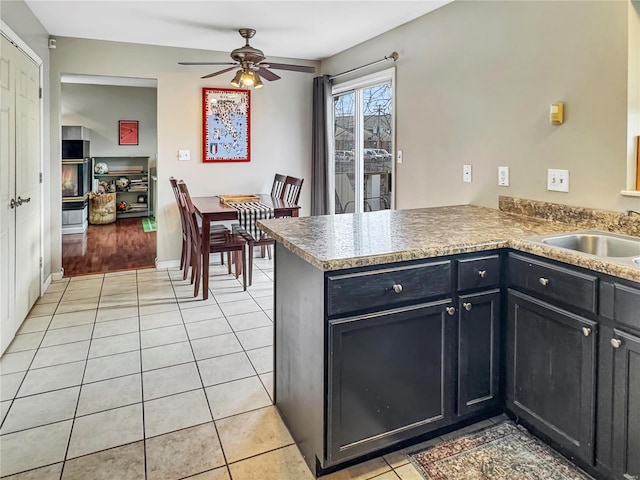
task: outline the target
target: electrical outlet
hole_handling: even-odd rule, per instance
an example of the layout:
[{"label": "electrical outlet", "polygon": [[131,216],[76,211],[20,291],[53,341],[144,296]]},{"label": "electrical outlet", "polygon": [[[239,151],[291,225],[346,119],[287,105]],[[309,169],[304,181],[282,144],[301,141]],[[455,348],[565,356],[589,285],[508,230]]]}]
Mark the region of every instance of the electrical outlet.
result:
[{"label": "electrical outlet", "polygon": [[470,183],[472,182],[472,166],[470,165],[463,165],[463,182]]},{"label": "electrical outlet", "polygon": [[507,166],[499,166],[498,169],[498,185],[501,186],[509,186],[509,167]]},{"label": "electrical outlet", "polygon": [[548,169],[548,182],[547,189],[551,191],[569,192],[569,171],[560,169]]},{"label": "electrical outlet", "polygon": [[179,150],[178,153],[178,160],[183,161],[189,161],[190,159],[190,150]]}]

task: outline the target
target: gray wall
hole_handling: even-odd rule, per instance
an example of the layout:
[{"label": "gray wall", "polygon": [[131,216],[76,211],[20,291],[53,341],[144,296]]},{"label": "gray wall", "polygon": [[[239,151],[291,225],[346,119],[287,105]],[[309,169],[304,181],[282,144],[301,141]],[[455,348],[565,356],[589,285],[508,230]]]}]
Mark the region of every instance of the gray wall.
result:
[{"label": "gray wall", "polygon": [[[51,274],[59,270],[52,270],[52,250],[54,244],[61,244],[61,237],[51,235],[54,228],[59,232],[59,227],[53,227],[61,222],[61,209],[52,209],[49,200],[51,193],[51,184],[47,180],[50,175],[50,163],[51,159],[48,139],[50,135],[50,106],[49,101],[50,86],[48,81],[49,71],[49,56],[48,41],[49,35],[22,0],[0,2],[0,17],[40,58],[43,62],[42,66],[44,79],[43,88],[43,124],[42,133],[44,141],[42,146],[44,159],[43,172],[44,181],[43,190],[43,231],[44,240],[43,249],[43,279],[46,280]],[[61,195],[58,188],[57,193]],[[59,181],[56,185],[60,185]]]},{"label": "gray wall", "polygon": [[[377,59],[395,50],[399,52],[396,89],[397,147],[404,151],[404,162],[396,167],[397,208],[470,203],[496,207],[498,195],[508,195],[567,204],[616,210],[640,207],[640,199],[619,195],[626,185],[627,145],[627,2],[456,1],[429,14],[322,62],[323,72],[337,73]],[[547,168],[570,169],[570,193],[546,191]],[[565,124],[557,127],[549,123],[549,104],[560,101],[565,103]],[[497,187],[497,169],[499,165],[510,166],[511,187]],[[462,164],[473,164],[473,183],[462,183]]]},{"label": "gray wall", "polygon": [[[90,151],[92,156],[149,156],[153,167],[155,163],[157,146],[157,104],[155,88],[99,85],[72,84],[62,84],[61,105],[62,109],[61,120],[62,125],[81,125],[90,129]],[[118,120],[137,120],[139,124],[139,145],[119,145]]]}]

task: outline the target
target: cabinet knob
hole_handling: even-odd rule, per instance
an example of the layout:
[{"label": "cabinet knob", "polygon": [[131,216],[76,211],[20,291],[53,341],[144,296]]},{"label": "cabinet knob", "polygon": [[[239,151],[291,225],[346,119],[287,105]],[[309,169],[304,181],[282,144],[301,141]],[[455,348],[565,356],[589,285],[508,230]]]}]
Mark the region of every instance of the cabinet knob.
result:
[{"label": "cabinet knob", "polygon": [[539,283],[543,286],[544,286],[548,285],[549,281],[547,278],[541,277],[539,279]]},{"label": "cabinet knob", "polygon": [[616,349],[620,348],[622,344],[622,341],[614,338],[610,340],[611,346]]},{"label": "cabinet knob", "polygon": [[465,302],[464,304],[463,302],[463,307],[464,307],[466,311],[470,311],[472,308],[472,304],[470,303]]},{"label": "cabinet knob", "polygon": [[401,284],[394,284],[393,287],[394,292],[397,293],[398,293],[402,292],[403,288]]},{"label": "cabinet knob", "polygon": [[478,270],[478,274],[481,278],[485,278],[487,273],[487,271],[485,270],[480,270],[479,272]]},{"label": "cabinet knob", "polygon": [[455,313],[455,307],[451,306],[447,307],[446,308],[446,312],[451,316],[453,316]]},{"label": "cabinet knob", "polygon": [[590,336],[590,335],[592,332],[591,328],[586,327],[582,327],[582,331],[584,336],[586,337]]}]

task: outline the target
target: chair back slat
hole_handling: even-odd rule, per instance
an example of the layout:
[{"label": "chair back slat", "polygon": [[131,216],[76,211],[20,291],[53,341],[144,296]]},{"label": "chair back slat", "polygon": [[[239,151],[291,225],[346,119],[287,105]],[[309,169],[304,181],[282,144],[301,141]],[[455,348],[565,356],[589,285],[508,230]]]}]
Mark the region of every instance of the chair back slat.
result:
[{"label": "chair back slat", "polygon": [[281,199],[294,204],[298,204],[302,186],[304,179],[288,176],[287,175],[281,197]]},{"label": "chair back slat", "polygon": [[284,191],[285,183],[287,176],[279,174],[275,174],[273,185],[272,184],[271,196],[277,198],[281,198]]},{"label": "chair back slat", "polygon": [[196,251],[200,251],[200,238],[199,229],[197,221],[197,216],[195,212],[195,208],[193,204],[187,187],[183,180],[177,181],[177,185],[179,193],[180,205],[182,209],[189,227],[191,240],[196,245]]},{"label": "chair back slat", "polygon": [[188,227],[184,213],[184,211],[181,207],[180,193],[178,189],[177,183],[178,183],[177,179],[173,177],[170,177],[169,180],[173,190],[180,215],[182,234],[185,239],[188,232]]}]

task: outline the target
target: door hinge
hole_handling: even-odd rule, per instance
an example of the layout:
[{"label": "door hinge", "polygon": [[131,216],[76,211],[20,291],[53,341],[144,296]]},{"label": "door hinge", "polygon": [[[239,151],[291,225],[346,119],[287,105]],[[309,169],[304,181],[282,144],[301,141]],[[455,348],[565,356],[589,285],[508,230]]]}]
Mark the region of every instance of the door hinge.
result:
[{"label": "door hinge", "polygon": [[43,266],[43,259],[41,256],[39,259],[39,265],[41,269]]},{"label": "door hinge", "polygon": [[43,174],[41,171],[39,174],[39,183],[41,183],[42,185],[43,181]]},{"label": "door hinge", "polygon": [[39,98],[42,99],[43,97],[43,91],[42,87],[39,87]]}]

